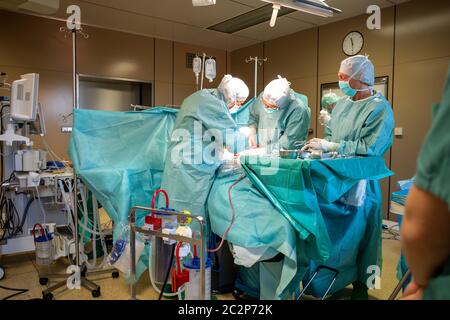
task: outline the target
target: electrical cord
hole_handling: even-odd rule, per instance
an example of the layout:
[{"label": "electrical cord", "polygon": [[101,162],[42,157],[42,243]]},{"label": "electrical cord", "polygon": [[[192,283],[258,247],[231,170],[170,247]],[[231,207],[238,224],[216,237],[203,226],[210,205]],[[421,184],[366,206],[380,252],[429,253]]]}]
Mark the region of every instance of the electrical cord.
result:
[{"label": "electrical cord", "polygon": [[18,295],[25,293],[29,291],[29,289],[21,289],[13,288],[2,286],[0,284],[0,288],[9,291],[17,291],[17,292],[8,296],[4,298],[1,299],[3,300],[7,300]]},{"label": "electrical cord", "polygon": [[171,254],[170,263],[169,263],[167,271],[163,285],[159,295],[158,300],[161,300],[162,297],[164,292],[164,288],[166,287],[173,263],[176,244],[174,244],[172,245]]},{"label": "electrical cord", "polygon": [[13,178],[13,172],[9,178],[3,181],[1,185],[0,192],[0,230],[4,230],[3,231],[0,237],[0,241],[4,240],[10,237],[10,235],[17,233],[21,223],[20,217],[14,202],[11,198],[8,198],[5,186],[6,183],[10,183]]},{"label": "electrical cord", "polygon": [[231,221],[221,238],[221,241],[218,247],[214,249],[208,249],[207,251],[210,253],[214,253],[220,250],[223,245],[225,241],[225,239],[229,231],[234,223],[235,217],[235,212],[234,207],[232,203],[231,192],[233,187],[246,177],[245,175],[242,175],[229,187],[228,192],[228,197],[232,214]]}]

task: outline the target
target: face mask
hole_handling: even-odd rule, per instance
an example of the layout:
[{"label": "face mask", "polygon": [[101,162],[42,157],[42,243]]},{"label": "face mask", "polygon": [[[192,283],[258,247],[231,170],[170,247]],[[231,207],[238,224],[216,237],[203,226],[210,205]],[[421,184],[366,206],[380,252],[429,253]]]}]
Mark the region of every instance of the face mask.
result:
[{"label": "face mask", "polygon": [[240,106],[236,105],[233,106],[233,107],[229,109],[230,114],[231,113],[234,113],[238,111],[240,108]]},{"label": "face mask", "polygon": [[270,109],[266,107],[264,107],[264,109],[268,114],[272,114],[280,110],[278,109]]},{"label": "face mask", "polygon": [[357,93],[359,91],[350,87],[349,81],[339,81],[339,86],[342,92],[346,95],[350,97],[354,97]]}]

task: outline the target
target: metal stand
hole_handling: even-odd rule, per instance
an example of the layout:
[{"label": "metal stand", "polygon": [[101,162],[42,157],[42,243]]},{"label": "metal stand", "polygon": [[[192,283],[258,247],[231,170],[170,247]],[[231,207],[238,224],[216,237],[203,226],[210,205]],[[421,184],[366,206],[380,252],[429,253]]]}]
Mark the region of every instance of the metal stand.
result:
[{"label": "metal stand", "polygon": [[313,275],[301,292],[297,300],[300,300],[304,295],[307,289],[318,274],[321,269],[325,269],[330,271],[334,273],[334,275],[332,281],[327,289],[325,293],[322,297],[321,300],[325,300],[327,296],[334,284],[339,274],[339,270],[323,265],[319,265],[321,266],[318,266]]},{"label": "metal stand", "polygon": [[[79,278],[81,287],[85,288],[91,291],[92,297],[96,298],[101,295],[100,286],[87,278],[89,276],[110,273],[113,278],[119,278],[119,273],[112,269],[108,269],[89,272],[84,265],[80,265],[80,257],[78,227],[78,210],[77,206],[78,196],[78,178],[74,169],[74,177],[73,210],[75,249],[75,256],[76,272],[79,272],[81,278]],[[72,37],[73,51],[73,109],[78,109],[79,107],[78,101],[79,101],[77,65],[77,46],[76,38],[78,32],[85,38],[89,38],[87,34],[83,33],[81,28],[76,28],[69,30],[61,26],[60,31],[62,32],[71,33]],[[52,300],[54,291],[66,285],[66,291],[69,289],[67,285],[73,280],[77,280],[73,272],[72,274],[49,274],[39,279],[40,285],[46,285],[50,279],[63,279],[42,292],[43,298],[45,300]]]},{"label": "metal stand", "polygon": [[258,94],[257,92],[258,80],[258,65],[261,66],[262,66],[263,62],[265,62],[269,59],[265,58],[259,58],[257,56],[253,57],[250,57],[244,61],[247,63],[254,61],[255,65],[255,77],[254,82],[255,80],[254,87],[254,97],[256,98]]},{"label": "metal stand", "polygon": [[388,300],[395,300],[395,299],[402,288],[404,284],[407,280],[411,274],[411,272],[409,269],[402,278],[397,285],[394,290],[389,297]]},{"label": "metal stand", "polygon": [[78,203],[77,205],[78,198],[77,189],[78,179],[75,174],[74,179],[74,188],[73,201],[72,201],[74,225],[75,230],[73,231],[75,243],[75,272],[79,272],[79,279],[77,277],[74,273],[68,274],[48,274],[44,277],[40,277],[39,282],[42,285],[46,285],[50,279],[61,280],[42,292],[43,298],[45,300],[53,300],[53,291],[65,286],[67,291],[72,281],[76,280],[80,281],[80,286],[91,291],[92,297],[96,298],[101,295],[100,286],[87,278],[87,277],[105,274],[111,274],[112,278],[119,278],[119,273],[113,269],[105,269],[93,271],[88,271],[85,265],[80,264],[80,253],[78,229]]},{"label": "metal stand", "polygon": [[[204,229],[205,223],[203,218],[199,216],[194,216],[179,212],[148,208],[139,206],[135,206],[130,211],[129,217],[130,233],[130,267],[131,289],[130,287],[131,300],[137,300],[136,295],[136,252],[135,248],[136,240],[136,233],[141,233],[145,235],[169,239],[183,242],[200,247],[200,257],[199,255],[200,263],[200,280],[201,284],[199,287],[201,300],[205,300],[205,278],[206,254],[204,238]],[[200,231],[199,238],[190,238],[178,235],[165,234],[160,231],[146,230],[135,226],[135,214],[138,210],[151,212],[157,214],[173,215],[196,221],[200,227]]]}]

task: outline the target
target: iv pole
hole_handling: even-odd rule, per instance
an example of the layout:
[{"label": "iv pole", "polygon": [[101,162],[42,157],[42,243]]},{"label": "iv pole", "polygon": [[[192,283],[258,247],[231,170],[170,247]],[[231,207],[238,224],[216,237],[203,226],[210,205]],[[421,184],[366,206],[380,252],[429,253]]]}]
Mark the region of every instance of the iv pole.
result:
[{"label": "iv pole", "polygon": [[201,84],[200,89],[203,90],[204,78],[205,69],[206,53],[203,53],[202,57],[202,61],[201,76]]},{"label": "iv pole", "polygon": [[257,96],[258,75],[258,66],[262,66],[263,62],[265,62],[269,59],[265,58],[259,58],[256,56],[254,57],[250,57],[244,61],[247,63],[251,63],[250,62],[254,61],[255,67],[255,71],[254,94],[255,99]]},{"label": "iv pole", "polygon": [[[80,264],[80,247],[78,229],[78,178],[75,169],[73,171],[73,178],[74,182],[73,187],[73,196],[72,205],[73,209],[74,231],[73,230],[75,245],[75,264],[79,277],[74,273],[68,275],[66,274],[50,274],[45,278],[40,278],[40,283],[44,285],[47,283],[49,278],[63,278],[64,280],[59,282],[42,292],[44,300],[52,300],[53,296],[52,292],[61,287],[65,286],[69,289],[69,283],[79,280],[79,285],[91,291],[92,297],[96,298],[101,295],[100,288],[97,284],[87,279],[87,275],[95,275],[108,273],[112,273],[112,278],[118,278],[119,272],[108,269],[101,270],[90,272],[83,270],[85,266]],[[73,111],[79,108],[79,85],[77,67],[77,34],[81,34],[86,40],[89,36],[87,34],[83,33],[81,27],[76,26],[72,29],[68,29],[64,27],[60,27],[60,32],[64,32],[66,37],[70,33],[72,37],[72,42],[73,92]]]}]

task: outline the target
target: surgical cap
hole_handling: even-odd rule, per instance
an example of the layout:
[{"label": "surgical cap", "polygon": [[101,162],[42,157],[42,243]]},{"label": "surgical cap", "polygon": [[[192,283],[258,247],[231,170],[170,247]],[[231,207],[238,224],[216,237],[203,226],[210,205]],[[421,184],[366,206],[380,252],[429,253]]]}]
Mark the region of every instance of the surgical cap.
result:
[{"label": "surgical cap", "polygon": [[230,75],[225,75],[222,80],[218,88],[218,91],[221,92],[224,97],[227,104],[235,103],[236,101],[243,102],[248,98],[249,94],[249,89],[247,85],[240,79],[234,77]]},{"label": "surgical cap", "polygon": [[265,88],[263,94],[263,99],[269,103],[278,107],[281,108],[287,105],[291,101],[290,96],[290,82],[288,82],[286,78],[283,78],[279,75],[278,78],[270,82]]},{"label": "surgical cap", "polygon": [[342,61],[339,72],[343,73],[349,76],[353,79],[358,80],[370,86],[374,85],[375,76],[374,71],[374,67],[373,63],[369,60],[367,56],[359,55],[355,55],[357,56],[350,57]]},{"label": "surgical cap", "polygon": [[322,96],[321,103],[322,108],[327,109],[328,109],[329,106],[335,104],[340,98],[338,95],[332,92],[330,92]]}]

